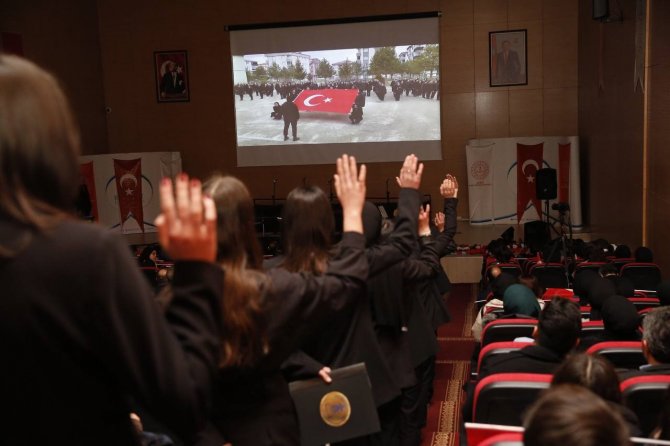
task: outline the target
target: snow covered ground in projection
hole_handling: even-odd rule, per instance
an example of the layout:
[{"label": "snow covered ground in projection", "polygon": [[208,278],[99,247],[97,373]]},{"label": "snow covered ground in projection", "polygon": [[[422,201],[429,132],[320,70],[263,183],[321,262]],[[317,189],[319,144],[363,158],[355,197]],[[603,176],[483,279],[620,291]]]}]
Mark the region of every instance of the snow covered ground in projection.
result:
[{"label": "snow covered ground in projection", "polygon": [[235,96],[238,146],[279,145],[290,144],[399,141],[440,140],[440,104],[439,100],[402,95],[399,102],[389,93],[381,102],[373,92],[366,100],[363,122],[353,125],[346,114],[301,111],[298,123],[298,133],[299,141],[283,141],[283,120],[274,120],[270,116],[274,102],[284,103],[277,95],[261,99],[256,95],[252,101],[247,94],[241,102],[239,96]]}]

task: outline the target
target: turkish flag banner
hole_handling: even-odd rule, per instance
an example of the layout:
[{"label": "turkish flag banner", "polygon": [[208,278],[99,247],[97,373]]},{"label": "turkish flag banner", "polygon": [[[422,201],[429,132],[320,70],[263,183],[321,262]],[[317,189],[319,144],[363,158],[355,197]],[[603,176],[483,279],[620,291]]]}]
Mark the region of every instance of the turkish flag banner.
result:
[{"label": "turkish flag banner", "polygon": [[92,161],[85,163],[80,163],[80,173],[82,182],[86,187],[88,191],[89,195],[89,199],[91,203],[91,211],[94,221],[98,222],[99,220],[97,201],[97,194],[95,186],[95,181],[93,163]]},{"label": "turkish flag banner", "polygon": [[358,89],[325,89],[321,90],[304,90],[293,100],[299,110],[304,111],[330,112],[347,114],[349,113],[358,93]]},{"label": "turkish flag banner", "polygon": [[114,159],[114,164],[115,178],[119,208],[121,216],[121,227],[130,217],[134,218],[144,233],[143,207],[142,196],[142,183],[141,158],[129,160],[122,160]]},{"label": "turkish flag banner", "polygon": [[536,187],[536,172],[541,168],[543,161],[543,143],[532,145],[528,145],[517,143],[517,222],[521,220],[526,209],[529,200],[531,201],[537,212],[539,218],[542,216],[541,203],[537,198]]}]

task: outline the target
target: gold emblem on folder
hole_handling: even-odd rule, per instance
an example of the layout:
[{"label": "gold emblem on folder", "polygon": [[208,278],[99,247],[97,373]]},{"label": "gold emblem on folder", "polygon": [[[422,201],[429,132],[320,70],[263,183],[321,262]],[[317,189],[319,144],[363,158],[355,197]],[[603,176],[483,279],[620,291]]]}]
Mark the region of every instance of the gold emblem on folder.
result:
[{"label": "gold emblem on folder", "polygon": [[326,394],[322,397],[320,404],[320,414],[323,421],[328,425],[334,427],[340,427],[347,423],[351,414],[351,406],[347,397],[341,392],[334,391]]}]

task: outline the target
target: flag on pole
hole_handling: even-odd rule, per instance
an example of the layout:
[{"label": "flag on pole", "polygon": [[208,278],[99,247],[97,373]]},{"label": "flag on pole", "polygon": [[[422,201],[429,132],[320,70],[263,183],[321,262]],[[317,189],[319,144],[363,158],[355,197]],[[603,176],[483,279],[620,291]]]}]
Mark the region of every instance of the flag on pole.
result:
[{"label": "flag on pole", "polygon": [[358,89],[324,89],[322,90],[304,90],[293,100],[300,111],[307,111],[330,112],[348,114],[358,94]]},{"label": "flag on pole", "polygon": [[537,199],[536,186],[536,172],[541,168],[543,161],[543,143],[532,145],[528,145],[517,143],[517,222],[520,222],[523,217],[528,201],[531,201],[537,212],[539,218],[542,216],[541,201]]}]

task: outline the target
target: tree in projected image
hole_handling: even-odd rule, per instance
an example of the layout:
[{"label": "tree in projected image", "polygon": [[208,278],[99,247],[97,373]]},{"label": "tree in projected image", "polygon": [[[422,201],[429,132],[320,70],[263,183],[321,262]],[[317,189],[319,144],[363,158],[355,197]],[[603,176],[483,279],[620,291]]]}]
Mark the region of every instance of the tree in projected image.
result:
[{"label": "tree in projected image", "polygon": [[330,63],[324,58],[320,62],[316,72],[317,76],[322,78],[327,79],[331,77],[335,74],[335,71]]},{"label": "tree in projected image", "polygon": [[280,78],[281,72],[281,70],[279,66],[275,61],[268,69],[268,74],[271,78],[276,80]]},{"label": "tree in projected image", "polygon": [[338,72],[338,77],[341,79],[345,80],[349,80],[353,75],[353,64],[347,60],[345,62],[340,65]]},{"label": "tree in projected image", "polygon": [[429,71],[429,77],[433,77],[433,72],[439,75],[439,46],[435,44],[428,44],[425,48],[421,55],[420,55],[411,62],[416,62],[421,69],[422,72]]},{"label": "tree in projected image", "polygon": [[370,64],[370,72],[375,75],[383,75],[387,76],[399,73],[401,70],[401,65],[400,61],[396,55],[394,47],[384,47],[375,51],[375,53]]},{"label": "tree in projected image", "polygon": [[304,69],[300,61],[301,60],[297,60],[293,68],[293,73],[292,77],[295,79],[299,80],[303,80],[306,78],[307,74]]}]

